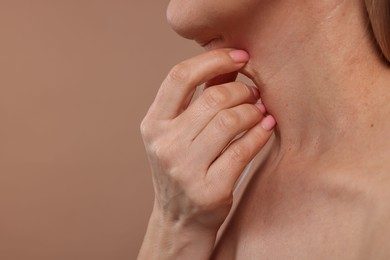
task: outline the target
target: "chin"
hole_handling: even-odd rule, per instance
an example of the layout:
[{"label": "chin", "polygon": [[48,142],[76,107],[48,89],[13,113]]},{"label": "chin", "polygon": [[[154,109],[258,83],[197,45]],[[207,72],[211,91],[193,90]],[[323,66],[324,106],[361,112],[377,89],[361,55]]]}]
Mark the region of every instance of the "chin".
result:
[{"label": "chin", "polygon": [[[239,21],[244,21],[249,7],[243,9],[242,5],[235,1],[233,2],[226,0],[171,0],[166,11],[166,17],[169,24],[173,30],[181,36],[188,39],[194,40],[207,50],[225,47],[245,47],[238,44],[242,41],[241,35],[244,33],[240,25]],[[243,1],[248,5],[248,0]]]},{"label": "chin", "polygon": [[213,5],[209,4],[214,2],[198,0],[171,0],[166,11],[166,16],[168,23],[173,30],[181,36],[188,39],[194,40],[203,45],[219,37],[219,33],[221,29],[218,25],[220,19],[218,12],[211,12],[210,10]]},{"label": "chin", "polygon": [[207,50],[210,50],[219,48],[228,47],[222,35],[218,33],[213,29],[209,26],[199,21],[196,23],[187,18],[190,16],[183,16],[182,12],[178,15],[173,8],[167,8],[167,20],[171,28],[178,34],[182,37],[188,39],[196,41],[198,44]]}]

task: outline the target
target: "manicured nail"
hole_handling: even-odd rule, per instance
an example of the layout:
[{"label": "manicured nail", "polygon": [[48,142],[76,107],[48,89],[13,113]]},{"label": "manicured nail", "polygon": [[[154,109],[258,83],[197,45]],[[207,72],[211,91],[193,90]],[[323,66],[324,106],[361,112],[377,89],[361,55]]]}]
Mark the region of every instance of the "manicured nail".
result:
[{"label": "manicured nail", "polygon": [[262,123],[260,123],[264,130],[269,131],[273,129],[275,127],[276,123],[275,119],[271,115],[267,115],[261,122]]},{"label": "manicured nail", "polygon": [[249,59],[249,55],[246,51],[240,50],[234,50],[229,53],[234,62],[239,63],[243,63],[248,61]]},{"label": "manicured nail", "polygon": [[259,103],[254,104],[259,108],[259,109],[264,115],[266,113],[266,109],[264,105],[265,104]]}]

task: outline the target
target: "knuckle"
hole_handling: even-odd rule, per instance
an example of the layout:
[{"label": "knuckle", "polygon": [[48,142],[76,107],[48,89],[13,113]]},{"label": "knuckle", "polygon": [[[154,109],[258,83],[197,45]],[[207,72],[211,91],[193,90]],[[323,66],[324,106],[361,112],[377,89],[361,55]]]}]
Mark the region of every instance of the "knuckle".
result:
[{"label": "knuckle", "polygon": [[225,110],[221,112],[220,112],[218,117],[217,120],[217,127],[222,130],[229,130],[235,127],[240,124],[240,116],[235,112],[231,110]]},{"label": "knuckle", "polygon": [[213,87],[212,88],[208,88],[204,91],[203,96],[203,98],[205,102],[208,107],[218,107],[225,102],[229,97],[229,92],[221,88]]},{"label": "knuckle", "polygon": [[187,64],[186,66],[183,62],[174,66],[170,71],[167,77],[168,81],[173,82],[177,82],[182,83],[186,81],[190,78],[190,73],[188,69],[187,68]]},{"label": "knuckle", "polygon": [[149,141],[152,135],[152,132],[153,126],[152,126],[150,121],[145,117],[141,122],[140,125],[140,131],[142,136],[145,141]]}]

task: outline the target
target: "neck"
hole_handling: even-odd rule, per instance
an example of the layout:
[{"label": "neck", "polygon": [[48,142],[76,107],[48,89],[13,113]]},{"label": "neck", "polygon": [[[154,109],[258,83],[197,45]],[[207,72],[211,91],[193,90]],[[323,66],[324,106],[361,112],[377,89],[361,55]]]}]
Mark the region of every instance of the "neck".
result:
[{"label": "neck", "polygon": [[390,70],[380,59],[370,37],[364,11],[355,5],[346,3],[335,6],[332,12],[325,17],[320,15],[316,11],[316,16],[304,20],[298,17],[307,17],[291,10],[291,14],[282,21],[277,21],[280,32],[287,31],[289,33],[269,32],[274,37],[267,37],[265,29],[247,39],[247,47],[252,59],[243,72],[251,78],[259,88],[264,103],[268,112],[274,116],[278,125],[276,131],[276,144],[281,152],[298,152],[312,155],[322,153],[344,140],[349,135],[355,135],[368,129],[384,115],[383,110],[389,111],[386,101],[389,97],[388,90],[390,83]]}]

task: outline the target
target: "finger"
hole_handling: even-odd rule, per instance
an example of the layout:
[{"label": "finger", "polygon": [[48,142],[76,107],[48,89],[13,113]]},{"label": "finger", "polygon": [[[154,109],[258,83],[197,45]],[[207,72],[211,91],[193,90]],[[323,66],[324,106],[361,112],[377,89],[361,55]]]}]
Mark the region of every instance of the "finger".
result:
[{"label": "finger", "polygon": [[263,115],[259,108],[251,104],[243,104],[232,108],[220,111],[209,123],[197,137],[192,141],[191,149],[193,152],[192,156],[202,162],[203,166],[207,169],[214,160],[220,155],[223,150],[236,136],[253,127],[263,119]]},{"label": "finger", "polygon": [[162,84],[152,105],[148,112],[151,117],[162,119],[170,119],[174,118],[182,112],[188,102],[189,97],[193,95],[196,87],[218,76],[218,75],[230,73],[238,70],[243,67],[250,57],[245,51],[229,49],[217,49],[200,55],[185,61],[175,66],[170,72]]},{"label": "finger", "polygon": [[219,188],[226,190],[233,190],[235,184],[248,163],[249,163],[264,146],[271,136],[273,131],[272,130],[276,123],[274,118],[270,115],[267,115],[262,121],[247,132],[240,138],[231,143],[223,153],[213,162],[209,168],[207,176],[211,182],[217,182],[222,186]]},{"label": "finger", "polygon": [[227,84],[215,86],[205,89],[201,96],[197,99],[176,119],[176,123],[180,126],[188,139],[193,140],[217,114],[222,110],[231,108],[245,103],[254,104],[256,103],[260,95],[257,88],[248,86],[241,82],[231,82]]},{"label": "finger", "polygon": [[235,81],[238,75],[238,72],[233,72],[231,73],[220,75],[206,82],[204,87],[203,88],[203,89],[198,88],[196,89],[194,94],[191,93],[183,104],[183,110],[187,108],[193,99],[199,97],[204,90],[209,87],[217,85],[221,85],[226,83],[233,82]]},{"label": "finger", "polygon": [[219,75],[216,77],[208,81],[205,85],[205,89],[212,86],[219,85],[235,81],[238,75],[238,72],[231,72],[233,73],[222,74],[224,75]]}]

